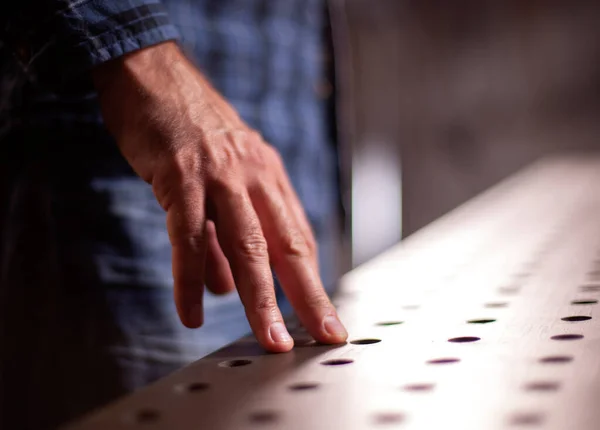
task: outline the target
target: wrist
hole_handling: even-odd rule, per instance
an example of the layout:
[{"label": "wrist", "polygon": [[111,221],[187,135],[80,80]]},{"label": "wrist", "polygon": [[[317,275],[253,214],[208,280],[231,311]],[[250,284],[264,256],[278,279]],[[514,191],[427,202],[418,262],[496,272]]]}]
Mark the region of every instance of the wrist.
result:
[{"label": "wrist", "polygon": [[[181,70],[189,70],[189,64],[175,42],[166,42],[143,49],[106,63],[93,70],[92,74],[105,124],[109,130],[118,141],[132,134],[139,134],[154,124],[169,120],[170,111],[167,107],[172,104],[173,100],[181,97],[182,77]],[[156,117],[156,112],[161,112],[160,117]]]},{"label": "wrist", "polygon": [[121,87],[128,82],[140,86],[144,86],[146,81],[158,79],[158,77],[172,69],[175,64],[186,61],[178,45],[173,41],[168,41],[133,52],[116,59],[109,61],[98,66],[92,70],[92,80],[97,91],[101,97],[115,87]]}]

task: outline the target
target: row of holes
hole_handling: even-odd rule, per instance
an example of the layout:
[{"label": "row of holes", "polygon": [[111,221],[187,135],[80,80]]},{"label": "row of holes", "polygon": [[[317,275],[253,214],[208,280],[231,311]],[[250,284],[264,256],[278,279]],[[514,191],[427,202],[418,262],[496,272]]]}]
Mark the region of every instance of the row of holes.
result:
[{"label": "row of holes", "polygon": [[[278,414],[273,411],[260,411],[250,414],[249,421],[256,423],[270,423],[278,420]],[[397,423],[404,420],[404,415],[399,413],[386,413],[375,415],[375,420],[378,424]],[[559,389],[559,384],[554,382],[533,382],[526,385],[525,389],[532,391],[547,391]],[[435,385],[431,383],[416,383],[403,386],[403,390],[415,392],[424,392],[433,390]],[[154,410],[142,410],[138,415],[138,422],[153,422],[159,419],[158,412]],[[309,382],[292,384],[288,388],[293,391],[305,391],[317,389],[320,384]],[[548,356],[540,359],[540,363],[567,363],[572,361],[572,357],[566,356]],[[540,417],[529,414],[519,414],[512,420],[520,424],[538,422]],[[241,367],[251,364],[252,360],[242,359],[238,359],[219,363],[223,367]],[[330,359],[320,363],[328,366],[338,366],[353,363],[353,359]],[[197,382],[188,385],[186,389],[190,392],[198,392],[207,390],[210,384]],[[459,358],[439,358],[430,360],[427,364],[450,364],[459,362]],[[477,341],[481,338],[466,336],[448,339],[449,342],[461,343]],[[356,345],[368,345],[381,342],[381,339],[359,339],[349,342]],[[551,337],[556,340],[563,340],[584,337],[580,335],[560,335]],[[485,323],[496,321],[495,320],[471,320]],[[380,323],[380,325],[396,325],[401,322],[388,323]]]},{"label": "row of holes", "polygon": [[[515,425],[537,425],[542,423],[544,419],[543,414],[532,412],[521,412],[516,414],[512,418],[511,423]],[[538,382],[533,382],[525,385],[525,389],[531,391],[540,391],[544,392],[553,391],[557,391],[560,387],[560,383],[555,381],[542,381]],[[573,358],[569,356],[550,356],[539,360],[543,363],[554,363],[558,364],[571,362]],[[552,336],[551,339],[558,340],[575,340],[582,339],[584,335],[576,334],[564,334],[562,335]],[[561,318],[561,320],[569,322],[577,322],[591,320],[591,316],[572,316]],[[571,305],[590,305],[597,304],[599,300],[593,299],[581,299],[571,301]],[[592,293],[600,292],[600,285],[585,285],[580,287],[581,292]],[[596,275],[599,273],[594,272],[590,272],[591,275]]]},{"label": "row of holes", "polygon": [[[273,411],[260,411],[250,414],[249,421],[256,423],[270,423],[278,420],[278,414]],[[551,381],[540,381],[527,384],[524,388],[530,391],[554,391],[559,389],[560,383]],[[520,425],[540,423],[542,418],[539,414],[529,413],[520,413],[513,416],[511,423]],[[397,423],[404,420],[404,414],[393,412],[387,412],[375,415],[374,421],[379,424]],[[138,412],[136,417],[138,422],[143,423],[156,422],[160,417],[159,411],[152,409],[146,409]],[[545,364],[563,364],[571,362],[574,358],[564,355],[540,357],[539,362]],[[416,383],[403,386],[403,390],[415,392],[424,392],[433,390],[435,385],[431,383]],[[196,382],[177,389],[194,393],[207,390],[211,385],[201,382]],[[305,391],[317,389],[320,384],[311,382],[291,384],[288,388],[293,391]],[[252,360],[242,359],[237,359],[218,363],[222,367],[239,367],[251,364]],[[352,359],[339,358],[326,360],[320,363],[327,366],[339,366],[354,363]],[[551,336],[551,339],[561,341],[582,339],[584,335],[576,334],[564,334]],[[447,339],[453,343],[467,343],[479,341],[480,337],[470,336],[464,336]],[[461,360],[457,358],[439,358],[426,361],[432,365],[457,363]],[[359,339],[349,342],[356,345],[367,345],[379,343],[380,339],[370,338],[372,339]],[[576,322],[590,320],[591,317],[577,315],[561,318],[563,321]],[[591,299],[573,300],[572,305],[586,305],[597,304],[599,300]],[[585,285],[580,288],[585,292],[600,292],[600,285]],[[466,322],[470,324],[487,324],[497,321],[493,319],[473,319]],[[489,308],[503,308],[509,305],[505,302],[491,302],[484,305]],[[504,294],[513,294],[519,291],[519,287],[503,287],[499,291]],[[401,325],[404,321],[384,321],[376,324],[383,327]],[[407,305],[403,309],[418,309],[418,305]]]},{"label": "row of holes", "polygon": [[[517,425],[526,425],[537,424],[542,421],[542,416],[535,413],[517,413],[511,418],[511,423]],[[553,381],[537,381],[525,384],[524,389],[530,391],[557,391],[560,387],[560,383]],[[376,416],[376,422],[383,423],[398,422],[404,420],[404,415],[397,413],[386,413]],[[540,358],[538,362],[546,364],[562,364],[571,362],[573,358],[569,356],[549,356]],[[434,384],[421,383],[404,387],[413,391],[429,391],[434,388]],[[427,361],[428,364],[450,364],[460,362],[459,358],[440,358]],[[477,342],[480,338],[472,336],[465,336],[450,339],[447,341],[457,343]],[[550,337],[554,340],[576,340],[584,337],[579,334],[563,334]],[[592,317],[576,315],[561,318],[561,320],[569,322],[589,321]],[[321,363],[328,365],[341,365],[353,363],[351,359],[334,359]],[[503,287],[499,289],[500,294],[510,295],[519,293],[520,287]],[[589,305],[598,303],[596,299],[572,300],[571,305]],[[493,319],[473,319],[466,322],[472,324],[487,324],[497,321]],[[507,302],[493,302],[484,305],[489,308],[501,308],[509,306]],[[592,285],[582,286],[582,291],[589,292],[595,292],[600,291],[600,286]],[[386,326],[401,324],[401,320],[396,322],[382,322],[377,325]],[[353,342],[363,344],[376,343],[378,340],[366,340]],[[520,277],[526,277],[525,273]]]},{"label": "row of holes", "polygon": [[[535,413],[516,413],[510,422],[517,425],[539,424],[542,420],[542,416]],[[529,391],[557,391],[561,385],[557,382],[547,381],[527,383],[524,388]],[[574,358],[564,355],[541,357],[538,362],[546,364],[563,364],[571,362]],[[405,417],[397,412],[380,414],[376,417],[376,421],[383,424],[402,421]],[[408,391],[429,391],[434,388],[434,384],[426,384],[422,383],[405,386]],[[515,277],[518,281],[528,278],[537,264],[531,263],[521,272],[517,273]],[[503,295],[516,295],[520,290],[520,286],[505,286],[498,289],[499,293]],[[552,336],[551,340],[576,340],[584,337],[579,334],[564,334]],[[449,364],[459,362],[458,358],[441,358],[427,361],[431,364]],[[481,339],[477,337],[467,336],[449,339],[448,341],[458,343],[474,342]],[[578,322],[588,320],[592,317],[575,315],[561,318],[561,320],[569,322]],[[588,305],[597,304],[599,300],[591,299],[572,300],[571,305]],[[329,365],[340,365],[352,363],[349,359],[326,360],[323,364]],[[485,304],[485,308],[505,308],[509,304],[505,302],[491,302]],[[487,324],[497,321],[493,319],[474,319],[466,322],[470,324]],[[600,285],[587,285],[580,288],[585,292],[600,292]],[[378,323],[381,327],[402,324],[401,320]],[[594,281],[600,278],[600,270],[595,270],[589,273],[590,277]],[[379,340],[367,340],[359,341],[363,344],[375,343]],[[418,306],[404,306],[403,309],[418,309]],[[448,278],[454,278],[456,274],[454,274]]]},{"label": "row of holes", "polygon": [[[536,425],[543,423],[543,415],[538,413],[526,412],[514,414],[511,423],[517,425]],[[560,387],[560,383],[555,381],[542,381],[540,382],[533,382],[526,385],[524,388],[530,391],[557,391]],[[543,363],[554,363],[558,364],[571,362],[573,358],[569,356],[548,356],[539,361]],[[585,336],[578,334],[564,334],[550,337],[554,340],[576,340],[581,339]],[[581,286],[580,291],[587,293],[596,293],[600,292],[600,285],[595,285],[591,284]],[[569,322],[577,322],[591,320],[591,316],[572,316],[561,318],[561,320]],[[584,299],[574,300],[570,302],[573,305],[593,305],[598,303],[597,299]],[[592,281],[597,281],[600,276],[600,270],[594,270],[587,273]]]}]

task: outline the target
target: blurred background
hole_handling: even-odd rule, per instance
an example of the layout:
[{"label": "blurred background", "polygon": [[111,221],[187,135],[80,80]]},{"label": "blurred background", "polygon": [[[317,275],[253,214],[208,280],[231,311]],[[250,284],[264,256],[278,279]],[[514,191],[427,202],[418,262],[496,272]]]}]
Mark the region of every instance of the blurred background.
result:
[{"label": "blurred background", "polygon": [[351,266],[360,264],[541,156],[561,150],[587,150],[600,148],[600,4],[594,0],[570,1],[412,0],[330,0],[330,8],[335,54],[339,127],[343,159],[344,200],[347,211],[346,236],[352,238],[345,264]]}]

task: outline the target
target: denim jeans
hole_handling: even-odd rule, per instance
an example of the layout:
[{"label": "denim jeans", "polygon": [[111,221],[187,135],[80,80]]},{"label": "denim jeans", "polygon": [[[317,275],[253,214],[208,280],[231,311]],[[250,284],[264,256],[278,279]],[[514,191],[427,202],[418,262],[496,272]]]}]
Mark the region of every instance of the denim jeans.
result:
[{"label": "denim jeans", "polygon": [[[156,379],[233,341],[250,330],[237,294],[220,297],[205,293],[205,326],[195,330],[186,329],[179,323],[172,298],[169,239],[165,229],[165,215],[154,199],[150,186],[137,178],[119,154],[114,144],[99,134],[83,131],[64,133],[47,130],[12,135],[0,143],[1,246],[0,263],[0,429],[46,429],[77,416]],[[332,269],[333,241],[317,228],[322,269]],[[333,285],[334,273],[324,271],[326,283]],[[282,308],[289,311],[289,305],[279,293]]]}]

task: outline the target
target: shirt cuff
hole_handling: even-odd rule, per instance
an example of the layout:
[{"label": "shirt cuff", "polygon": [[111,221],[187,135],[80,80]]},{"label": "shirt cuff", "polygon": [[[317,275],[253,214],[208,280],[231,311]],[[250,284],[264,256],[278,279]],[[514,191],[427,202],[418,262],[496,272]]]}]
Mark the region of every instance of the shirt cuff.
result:
[{"label": "shirt cuff", "polygon": [[94,67],[105,62],[135,51],[167,41],[180,39],[176,28],[170,23],[166,10],[159,0],[123,0],[119,1],[109,0],[56,0],[56,11],[51,22],[57,37],[53,47],[55,48],[55,59],[59,59],[70,73],[77,72]]}]

